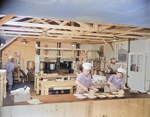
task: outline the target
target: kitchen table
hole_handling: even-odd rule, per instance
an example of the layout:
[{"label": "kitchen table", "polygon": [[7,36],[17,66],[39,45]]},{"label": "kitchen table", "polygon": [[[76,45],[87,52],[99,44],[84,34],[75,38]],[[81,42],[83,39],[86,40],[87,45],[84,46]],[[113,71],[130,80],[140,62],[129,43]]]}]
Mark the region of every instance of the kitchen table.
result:
[{"label": "kitchen table", "polygon": [[56,75],[52,74],[47,74],[45,75],[35,75],[34,84],[34,89],[36,92],[36,94],[39,94],[40,87],[40,83],[39,82],[41,78],[49,80],[56,80],[56,78],[60,78],[63,79],[69,76],[71,80],[72,78],[76,79],[77,75],[75,74],[60,74]]}]

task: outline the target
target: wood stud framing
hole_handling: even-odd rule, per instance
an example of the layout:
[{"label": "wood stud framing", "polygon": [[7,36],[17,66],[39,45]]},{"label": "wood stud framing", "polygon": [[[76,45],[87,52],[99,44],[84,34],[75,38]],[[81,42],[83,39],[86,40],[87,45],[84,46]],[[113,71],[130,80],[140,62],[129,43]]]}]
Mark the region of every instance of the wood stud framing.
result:
[{"label": "wood stud framing", "polygon": [[[43,19],[30,17],[26,17],[10,15],[3,15],[1,19],[2,20],[6,18],[7,18],[0,28],[0,35],[3,36],[3,35],[8,36],[18,36],[24,38],[29,38],[41,40],[47,40],[55,42],[69,42],[67,43],[75,42],[83,44],[98,44],[114,42],[114,37],[116,37],[116,41],[127,41],[129,37],[131,40],[148,39],[150,36],[150,28],[146,27],[140,27],[124,25],[113,24],[99,23],[90,23],[78,21],[64,20],[60,19]],[[12,19],[9,21],[7,20]]]}]

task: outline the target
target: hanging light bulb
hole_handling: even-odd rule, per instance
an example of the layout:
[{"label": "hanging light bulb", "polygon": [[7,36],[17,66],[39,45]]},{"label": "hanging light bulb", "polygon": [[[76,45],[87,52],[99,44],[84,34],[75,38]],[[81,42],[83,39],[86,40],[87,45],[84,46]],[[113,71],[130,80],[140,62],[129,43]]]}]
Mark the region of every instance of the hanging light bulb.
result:
[{"label": "hanging light bulb", "polygon": [[23,44],[27,44],[27,40],[25,39],[23,39],[22,42]]},{"label": "hanging light bulb", "polygon": [[71,43],[72,46],[75,46],[76,44],[76,42]]}]

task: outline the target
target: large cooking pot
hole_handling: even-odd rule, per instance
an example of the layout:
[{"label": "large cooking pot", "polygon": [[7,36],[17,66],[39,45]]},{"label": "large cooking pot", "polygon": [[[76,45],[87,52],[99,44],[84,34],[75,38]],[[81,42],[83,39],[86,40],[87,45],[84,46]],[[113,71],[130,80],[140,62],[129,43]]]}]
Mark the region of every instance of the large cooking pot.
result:
[{"label": "large cooking pot", "polygon": [[28,61],[27,64],[27,69],[30,70],[32,69],[33,71],[35,67],[35,65],[34,61]]},{"label": "large cooking pot", "polygon": [[44,70],[45,68],[45,62],[40,62],[40,67],[39,65],[40,69],[40,70]]},{"label": "large cooking pot", "polygon": [[55,68],[55,63],[50,63],[50,70],[54,70]]}]

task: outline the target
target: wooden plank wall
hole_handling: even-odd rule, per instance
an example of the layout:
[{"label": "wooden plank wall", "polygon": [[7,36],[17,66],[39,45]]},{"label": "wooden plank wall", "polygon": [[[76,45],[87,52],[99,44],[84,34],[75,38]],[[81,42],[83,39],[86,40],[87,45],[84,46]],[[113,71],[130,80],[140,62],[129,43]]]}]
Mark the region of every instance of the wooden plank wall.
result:
[{"label": "wooden plank wall", "polygon": [[[20,59],[18,57],[14,57],[14,51],[15,52],[19,51],[21,52],[21,56],[20,63],[21,68],[27,72],[27,61],[34,61],[35,57],[35,41],[33,40],[26,40],[30,43],[24,44],[21,42],[22,40],[18,38],[19,39],[17,39],[13,42],[7,46],[7,47],[2,50],[2,64],[4,68],[5,63],[8,62],[7,56],[10,55],[12,55],[13,57],[14,58],[18,60]],[[9,54],[8,51],[12,51],[13,52]]]},{"label": "wooden plank wall", "polygon": [[3,117],[150,117],[150,98],[139,98],[135,99],[122,99],[108,100],[88,101],[78,102],[54,103],[49,104],[31,105],[26,105],[20,106],[22,105],[14,106],[10,106],[0,107],[0,116]]}]

